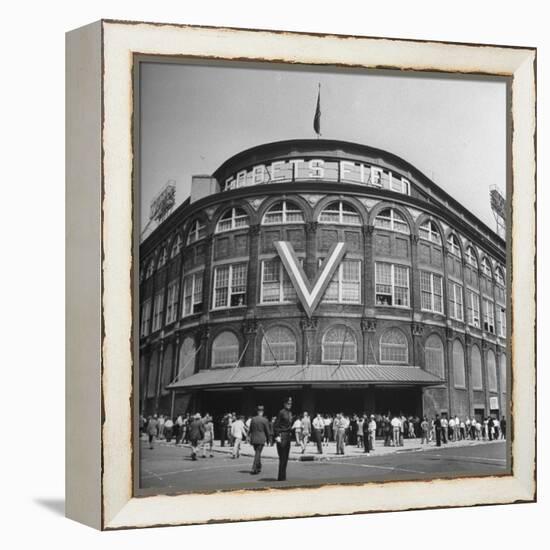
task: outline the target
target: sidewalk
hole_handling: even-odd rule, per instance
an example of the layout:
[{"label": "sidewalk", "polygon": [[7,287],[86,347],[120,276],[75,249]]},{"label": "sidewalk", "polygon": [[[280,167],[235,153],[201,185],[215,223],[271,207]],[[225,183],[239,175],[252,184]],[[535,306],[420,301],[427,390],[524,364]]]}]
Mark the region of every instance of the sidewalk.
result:
[{"label": "sidewalk", "polygon": [[[385,447],[382,440],[377,440],[374,451],[365,456],[363,448],[347,445],[345,449],[345,455],[336,455],[336,445],[333,441],[323,448],[323,454],[318,454],[316,444],[310,442],[307,446],[306,451],[302,454],[301,447],[295,445],[293,441],[289,458],[292,461],[323,461],[349,459],[368,456],[374,457],[407,452],[420,452],[437,448],[435,441],[422,446],[420,437],[416,439],[404,439],[404,445],[400,447]],[[439,448],[454,448],[478,445],[493,442],[481,440],[465,440],[443,444]],[[276,445],[272,446],[265,446],[262,453],[262,459],[278,459]],[[231,455],[232,447],[227,446],[221,447],[218,439],[214,444],[213,453]],[[240,452],[240,456],[253,457],[255,452],[249,443],[242,443]],[[168,443],[162,440],[157,443],[164,446],[175,446],[175,442]],[[189,444],[184,444],[183,447],[190,448]]]}]

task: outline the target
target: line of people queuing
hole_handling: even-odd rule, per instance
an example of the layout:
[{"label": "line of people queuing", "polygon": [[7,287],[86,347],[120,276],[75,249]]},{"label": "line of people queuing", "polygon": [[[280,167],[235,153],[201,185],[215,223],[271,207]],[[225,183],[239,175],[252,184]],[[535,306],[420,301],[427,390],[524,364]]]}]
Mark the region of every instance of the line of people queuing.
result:
[{"label": "line of people queuing", "polygon": [[[341,412],[335,415],[318,413],[312,418],[306,411],[294,418],[291,432],[296,445],[304,454],[309,443],[315,443],[319,454],[331,443],[336,442],[336,454],[344,454],[346,446],[353,445],[367,453],[374,451],[378,440],[382,440],[384,446],[404,446],[404,439],[421,438],[421,444],[428,444],[434,441],[438,444],[464,440],[493,440],[506,438],[506,420],[504,416],[500,419],[488,416],[483,419],[454,417],[444,414],[431,417],[406,416],[402,414],[357,414],[347,415]],[[213,416],[206,412],[203,417],[200,413],[180,415],[173,419],[164,415],[140,416],[140,432],[147,434],[150,448],[154,448],[155,440],[175,441],[176,445],[191,444],[191,458],[195,461],[200,452],[203,458],[211,457],[215,437],[220,440],[220,447],[231,446],[233,458],[239,458],[242,444],[249,440],[251,418],[231,412],[219,417],[215,427]],[[273,425],[277,417],[267,418],[268,434],[266,445],[273,446],[275,442]]]}]

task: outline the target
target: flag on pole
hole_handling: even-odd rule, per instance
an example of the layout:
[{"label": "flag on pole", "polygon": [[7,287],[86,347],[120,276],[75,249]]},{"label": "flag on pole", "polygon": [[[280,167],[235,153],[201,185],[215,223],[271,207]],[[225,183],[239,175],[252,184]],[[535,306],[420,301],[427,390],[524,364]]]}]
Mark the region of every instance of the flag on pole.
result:
[{"label": "flag on pole", "polygon": [[321,135],[321,117],[320,94],[320,84],[319,82],[318,95],[316,109],[314,117],[313,126],[314,130],[318,137],[322,136]]}]

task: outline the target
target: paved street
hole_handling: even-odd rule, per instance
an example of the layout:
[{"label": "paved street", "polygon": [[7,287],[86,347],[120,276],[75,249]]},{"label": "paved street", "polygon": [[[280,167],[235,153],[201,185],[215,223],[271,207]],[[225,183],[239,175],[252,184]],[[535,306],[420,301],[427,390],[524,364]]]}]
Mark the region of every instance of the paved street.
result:
[{"label": "paved street", "polygon": [[506,472],[506,441],[453,443],[439,448],[432,446],[422,449],[410,443],[408,447],[386,450],[382,446],[379,454],[364,455],[356,452],[342,458],[328,452],[328,459],[316,460],[310,454],[310,461],[300,461],[297,455],[289,462],[286,483],[276,482],[278,461],[273,457],[273,449],[269,449],[263,460],[263,471],[258,475],[250,475],[252,460],[248,455],[233,460],[228,452],[214,452],[214,457],[191,461],[189,448],[160,443],[151,451],[143,440],[141,446],[141,487],[178,491],[217,490],[235,488],[258,488],[272,486],[316,485],[329,482],[352,482],[412,479],[466,475],[482,475],[501,474]]}]

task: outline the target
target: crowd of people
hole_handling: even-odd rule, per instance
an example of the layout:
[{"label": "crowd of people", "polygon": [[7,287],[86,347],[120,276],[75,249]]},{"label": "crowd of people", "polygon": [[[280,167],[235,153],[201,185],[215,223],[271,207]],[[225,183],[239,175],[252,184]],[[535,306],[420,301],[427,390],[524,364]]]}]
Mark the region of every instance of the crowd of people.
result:
[{"label": "crowd of people", "polygon": [[[439,445],[462,440],[480,440],[488,441],[506,438],[506,419],[490,416],[480,419],[445,415],[430,417],[406,416],[402,414],[357,414],[347,415],[340,412],[335,415],[318,413],[312,417],[306,411],[299,415],[292,416],[291,433],[293,443],[305,454],[309,442],[314,443],[319,454],[323,453],[329,444],[336,443],[336,454],[345,454],[346,446],[355,446],[367,453],[373,452],[377,445],[392,446],[403,446],[405,439],[421,439],[421,444],[428,444],[434,441]],[[196,460],[198,456],[211,457],[215,438],[221,447],[230,446],[232,458],[239,458],[243,442],[251,442],[251,417],[229,412],[214,420],[210,413],[178,415],[175,419],[165,415],[140,416],[140,431],[148,437],[149,445],[152,450],[156,440],[174,441],[176,445],[191,445],[191,460]],[[265,445],[272,446],[276,443],[275,425],[276,417],[266,418]]]}]

